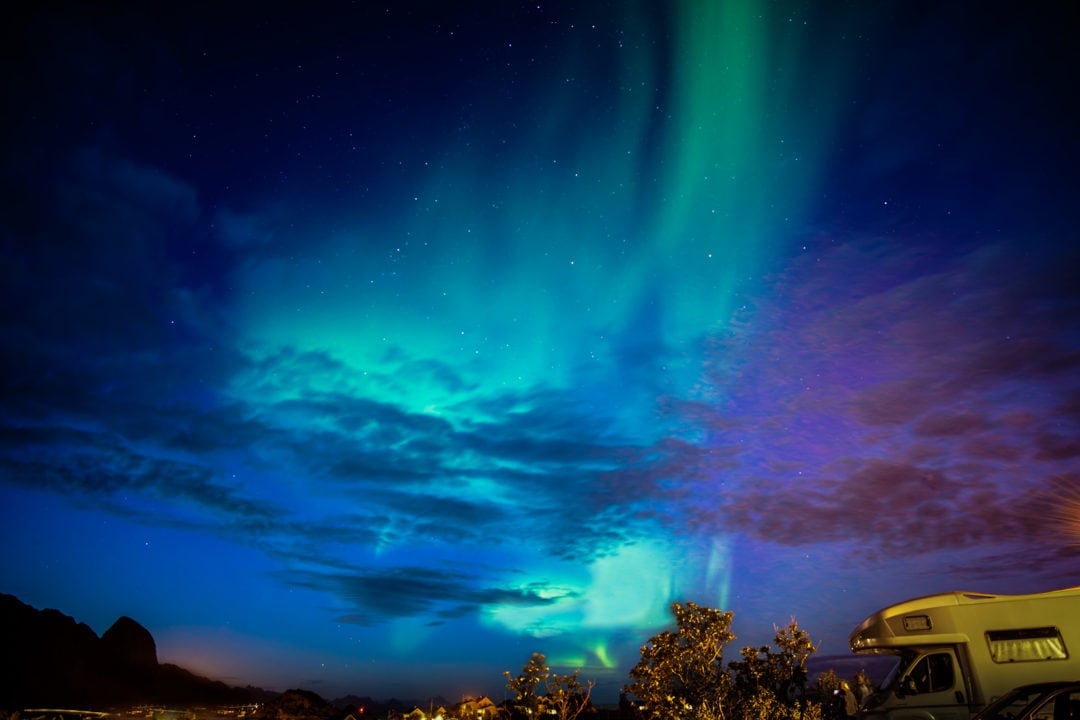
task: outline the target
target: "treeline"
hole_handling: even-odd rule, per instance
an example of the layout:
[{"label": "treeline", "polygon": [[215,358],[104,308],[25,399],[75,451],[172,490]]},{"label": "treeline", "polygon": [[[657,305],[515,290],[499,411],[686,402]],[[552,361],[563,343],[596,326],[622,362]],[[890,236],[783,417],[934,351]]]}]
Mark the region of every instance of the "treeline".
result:
[{"label": "treeline", "polygon": [[[793,618],[787,626],[776,631],[772,646],[742,647],[738,659],[725,660],[725,649],[736,638],[730,629],[734,613],[688,603],[671,605],[677,628],[654,635],[641,649],[641,660],[630,670],[630,682],[622,688],[619,716],[644,720],[840,720],[855,715],[860,699],[852,688],[868,693],[870,685],[862,671],[849,682],[830,669],[811,681],[806,664],[816,650],[807,632],[800,628]],[[518,675],[504,674],[515,699],[508,709],[512,720],[527,720],[544,716],[557,720],[575,720],[580,714],[594,712],[590,699],[593,683],[580,681],[578,671],[565,675],[552,674],[542,653],[534,653]]]}]

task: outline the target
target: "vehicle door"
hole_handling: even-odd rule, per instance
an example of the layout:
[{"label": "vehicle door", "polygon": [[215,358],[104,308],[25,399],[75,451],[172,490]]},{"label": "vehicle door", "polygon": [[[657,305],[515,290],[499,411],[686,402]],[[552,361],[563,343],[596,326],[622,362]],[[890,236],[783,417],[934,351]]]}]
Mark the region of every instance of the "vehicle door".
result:
[{"label": "vehicle door", "polygon": [[1080,720],[1080,688],[1073,687],[1065,689],[1052,695],[1026,716],[1026,720]]},{"label": "vehicle door", "polygon": [[897,711],[892,714],[894,718],[925,718],[935,720],[967,720],[970,715],[964,680],[954,653],[951,649],[929,652],[923,655],[906,670],[896,687],[895,694]]}]

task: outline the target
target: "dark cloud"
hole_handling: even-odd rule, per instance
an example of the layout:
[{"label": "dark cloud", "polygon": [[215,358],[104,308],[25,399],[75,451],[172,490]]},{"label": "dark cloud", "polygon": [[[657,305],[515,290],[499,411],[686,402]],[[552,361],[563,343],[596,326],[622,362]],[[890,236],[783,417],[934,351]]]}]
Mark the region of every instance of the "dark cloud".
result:
[{"label": "dark cloud", "polygon": [[[458,542],[496,540],[507,535],[528,535],[549,546],[553,554],[581,559],[604,552],[625,539],[625,530],[604,529],[620,515],[620,500],[588,465],[603,465],[609,478],[627,449],[583,442],[585,418],[554,424],[542,407],[504,427],[485,422],[459,432],[439,418],[407,412],[395,406],[345,395],[322,394],[260,406],[229,405],[188,417],[181,409],[160,409],[156,401],[107,407],[109,431],[90,433],[58,425],[11,429],[6,435],[8,481],[31,484],[89,501],[106,510],[141,517],[114,501],[121,491],[137,505],[151,498],[190,505],[189,512],[208,511],[217,517],[216,530],[243,543],[260,546],[282,560],[335,568],[349,543],[372,546],[382,540]],[[285,508],[264,506],[250,490],[224,485],[215,477],[223,472],[216,457],[238,451],[250,466],[275,473],[275,456],[289,468],[303,468],[310,492],[330,497],[346,493],[353,505],[367,509],[342,525],[292,520]],[[150,443],[156,453],[191,457],[189,461],[167,460],[133,451],[130,442]],[[496,497],[479,496],[469,484],[479,480],[500,494]],[[160,522],[169,515],[157,513],[140,516],[147,522]],[[628,491],[621,496],[628,505],[642,500]],[[541,427],[533,433],[528,420],[534,416]],[[554,434],[556,429],[569,433],[573,440]],[[532,508],[527,514],[519,510],[522,501]],[[575,451],[584,467],[574,467]]]},{"label": "dark cloud", "polygon": [[1069,460],[1080,456],[1080,439],[1075,434],[1065,435],[1054,432],[1047,432],[1039,435],[1036,439],[1037,452],[1035,456],[1036,460],[1051,461],[1056,460],[1060,461]]},{"label": "dark cloud", "polygon": [[[1076,288],[1037,280],[1057,272],[1054,252],[1018,258],[1001,245],[950,258],[934,251],[929,240],[912,239],[906,245],[827,242],[774,282],[775,295],[754,310],[757,321],[712,345],[717,360],[710,378],[724,404],[675,408],[694,426],[706,428],[719,456],[673,450],[670,465],[656,464],[667,476],[687,478],[686,490],[714,506],[707,513],[686,504],[702,527],[727,528],[782,545],[845,543],[861,556],[890,557],[1013,544],[1017,558],[1052,541],[1063,520],[1037,521],[1026,498],[1040,494],[1076,455],[1080,428],[1067,400],[1078,392]],[[839,305],[829,287],[846,287],[846,299]]]},{"label": "dark cloud", "polygon": [[[993,463],[1019,463],[1030,452],[1018,442],[1009,440],[1002,437],[1001,433],[987,432],[968,439],[963,443],[962,451],[976,461],[983,460]],[[937,456],[941,457],[945,454],[935,446]]]},{"label": "dark cloud", "polygon": [[[56,433],[42,429],[16,430],[5,433],[11,443],[5,450],[3,479],[7,482],[47,490],[72,497],[77,501],[120,514],[144,517],[143,522],[169,524],[176,517],[182,520],[187,511],[196,511],[197,523],[209,527],[238,518],[248,522],[273,520],[281,515],[280,509],[271,504],[247,496],[236,488],[217,481],[213,471],[202,464],[149,455],[129,448],[122,438],[114,434],[69,430]],[[146,511],[158,500],[179,504],[176,516],[166,510]],[[213,519],[207,522],[205,512]]]},{"label": "dark cloud", "polygon": [[947,410],[932,411],[919,418],[913,425],[913,431],[915,435],[938,436],[966,435],[983,428],[984,418],[969,412],[954,413]]},{"label": "dark cloud", "polygon": [[[512,509],[471,492],[465,487],[459,485],[461,496],[454,497],[455,482],[449,477],[444,492],[438,495],[420,492],[398,491],[391,487],[370,489],[362,495],[374,505],[402,517],[409,518],[416,534],[438,537],[447,541],[454,542],[469,538],[482,538],[513,521],[507,516],[513,513]],[[418,508],[427,508],[423,514],[418,513]]]},{"label": "dark cloud", "polygon": [[471,613],[485,606],[500,604],[549,606],[553,601],[540,593],[544,588],[541,584],[521,590],[489,587],[484,576],[476,573],[425,566],[404,565],[387,569],[361,570],[345,573],[292,572],[284,578],[289,584],[330,593],[356,608],[357,612],[341,616],[340,621],[363,625],[376,624],[390,619],[434,614],[444,619]]},{"label": "dark cloud", "polygon": [[796,545],[830,542],[850,542],[861,551],[878,556],[902,556],[997,542],[1000,538],[1022,536],[1033,530],[1013,512],[1003,515],[999,510],[1023,495],[1005,496],[972,482],[958,480],[926,468],[891,461],[871,460],[852,468],[847,475],[836,479],[816,478],[804,484],[782,486],[770,485],[741,495],[724,507],[724,520],[734,528],[779,544]]}]

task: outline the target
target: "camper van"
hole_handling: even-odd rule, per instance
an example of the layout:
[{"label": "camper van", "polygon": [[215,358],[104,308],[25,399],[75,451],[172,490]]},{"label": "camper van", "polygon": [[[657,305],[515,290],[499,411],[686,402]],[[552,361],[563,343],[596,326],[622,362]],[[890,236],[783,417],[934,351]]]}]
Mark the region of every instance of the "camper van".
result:
[{"label": "camper van", "polygon": [[880,610],[863,621],[850,635],[850,649],[857,654],[887,654],[897,656],[897,663],[874,694],[867,699],[861,711],[868,720],[967,720],[985,705],[1019,685],[1056,680],[1080,680],[1080,586],[1042,593],[1022,595],[998,595],[964,592],[953,592],[911,599]]}]

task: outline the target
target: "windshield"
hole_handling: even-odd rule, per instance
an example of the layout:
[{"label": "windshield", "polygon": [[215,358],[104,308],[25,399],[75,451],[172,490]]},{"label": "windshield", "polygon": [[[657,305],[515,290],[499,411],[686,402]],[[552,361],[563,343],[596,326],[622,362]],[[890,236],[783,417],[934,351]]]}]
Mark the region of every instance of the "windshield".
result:
[{"label": "windshield", "polygon": [[883,679],[880,685],[880,689],[884,691],[892,688],[901,674],[911,665],[916,656],[914,652],[906,651],[897,654],[896,662]]}]

